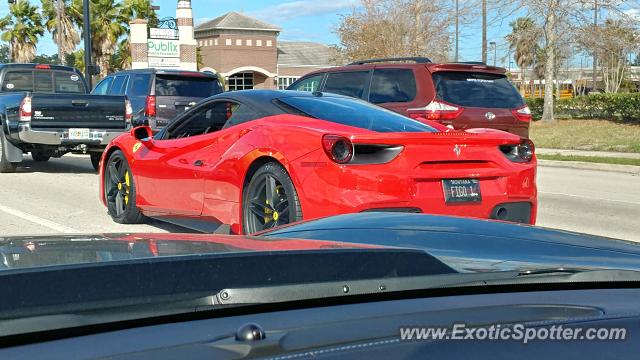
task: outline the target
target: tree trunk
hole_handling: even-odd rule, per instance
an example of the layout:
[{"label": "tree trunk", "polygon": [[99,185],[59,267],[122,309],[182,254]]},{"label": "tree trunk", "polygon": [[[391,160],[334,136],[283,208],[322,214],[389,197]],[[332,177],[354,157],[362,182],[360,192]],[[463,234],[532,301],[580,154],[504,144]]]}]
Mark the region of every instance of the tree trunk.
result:
[{"label": "tree trunk", "polygon": [[559,4],[559,0],[552,0],[549,5],[548,11],[549,11],[544,28],[546,39],[546,54],[547,60],[545,64],[545,89],[544,98],[543,113],[541,121],[546,122],[555,122],[554,111],[554,87],[555,61],[555,52],[557,35],[556,32],[556,19]]},{"label": "tree trunk", "polygon": [[525,70],[524,66],[519,67],[521,68],[521,91],[523,98],[526,94],[526,90],[525,75]]}]

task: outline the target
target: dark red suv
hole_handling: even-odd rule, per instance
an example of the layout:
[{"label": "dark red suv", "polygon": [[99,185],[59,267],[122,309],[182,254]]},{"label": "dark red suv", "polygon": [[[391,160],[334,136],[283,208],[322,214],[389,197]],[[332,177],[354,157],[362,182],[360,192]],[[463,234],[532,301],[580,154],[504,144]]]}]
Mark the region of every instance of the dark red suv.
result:
[{"label": "dark red suv", "polygon": [[510,132],[528,139],[531,114],[520,94],[507,78],[505,69],[486,65],[481,63],[433,63],[427,58],[407,58],[377,59],[361,61],[344,66],[315,71],[304,76],[289,86],[288,90],[331,92],[359,98],[413,118],[430,120],[459,129],[480,128],[493,128]]}]

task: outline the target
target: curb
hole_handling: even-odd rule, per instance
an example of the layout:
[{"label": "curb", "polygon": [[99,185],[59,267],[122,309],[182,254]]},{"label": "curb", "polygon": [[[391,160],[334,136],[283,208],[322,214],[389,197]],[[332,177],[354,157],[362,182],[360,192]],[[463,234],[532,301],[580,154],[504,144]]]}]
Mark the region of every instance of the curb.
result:
[{"label": "curb", "polygon": [[540,159],[538,160],[538,165],[544,167],[548,167],[565,168],[611,172],[625,173],[635,175],[640,175],[640,166],[628,165],[610,164],[586,162],[574,161],[546,160]]}]

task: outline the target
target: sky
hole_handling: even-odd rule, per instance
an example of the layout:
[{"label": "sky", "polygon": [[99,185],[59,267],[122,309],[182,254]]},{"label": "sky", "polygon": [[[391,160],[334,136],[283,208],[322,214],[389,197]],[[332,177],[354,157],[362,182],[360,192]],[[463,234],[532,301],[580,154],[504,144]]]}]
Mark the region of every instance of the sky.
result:
[{"label": "sky", "polygon": [[[196,24],[204,22],[230,11],[241,12],[282,28],[279,39],[284,40],[312,41],[328,44],[338,44],[338,38],[333,31],[343,15],[348,14],[359,1],[355,0],[212,0],[192,0],[194,19]],[[509,23],[518,16],[524,15],[521,11],[501,17],[496,16],[489,8],[487,36],[487,42],[495,41],[497,53],[497,66],[509,67],[508,56],[508,46],[504,37],[510,32]],[[481,59],[481,16],[470,17],[461,28],[459,36],[459,43],[460,61],[477,61]],[[177,0],[153,0],[153,4],[160,6],[159,17],[175,17],[175,11]],[[37,52],[41,54],[53,54],[57,51],[50,34],[46,34],[39,42]],[[8,12],[7,0],[0,0],[0,17]],[[494,55],[492,47],[488,52],[488,63],[492,64]],[[460,4],[465,4],[465,0],[460,0]],[[510,66],[515,67],[513,59]],[[630,9],[639,13],[639,9]],[[39,0],[31,0],[33,4]]]}]

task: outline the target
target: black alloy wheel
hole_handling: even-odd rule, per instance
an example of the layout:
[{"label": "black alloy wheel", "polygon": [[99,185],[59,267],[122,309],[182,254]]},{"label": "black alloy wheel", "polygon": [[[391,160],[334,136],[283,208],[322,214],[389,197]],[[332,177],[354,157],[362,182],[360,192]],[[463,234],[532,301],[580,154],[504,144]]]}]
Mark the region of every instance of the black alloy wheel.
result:
[{"label": "black alloy wheel", "polygon": [[302,212],[297,193],[293,184],[285,169],[277,163],[267,163],[258,169],[244,189],[243,206],[243,233],[249,234],[297,221],[302,220]]},{"label": "black alloy wheel", "polygon": [[144,217],[137,208],[135,202],[135,187],[132,175],[128,164],[122,152],[117,150],[110,156],[104,172],[104,189],[108,213],[116,223],[130,224],[141,223]]}]

